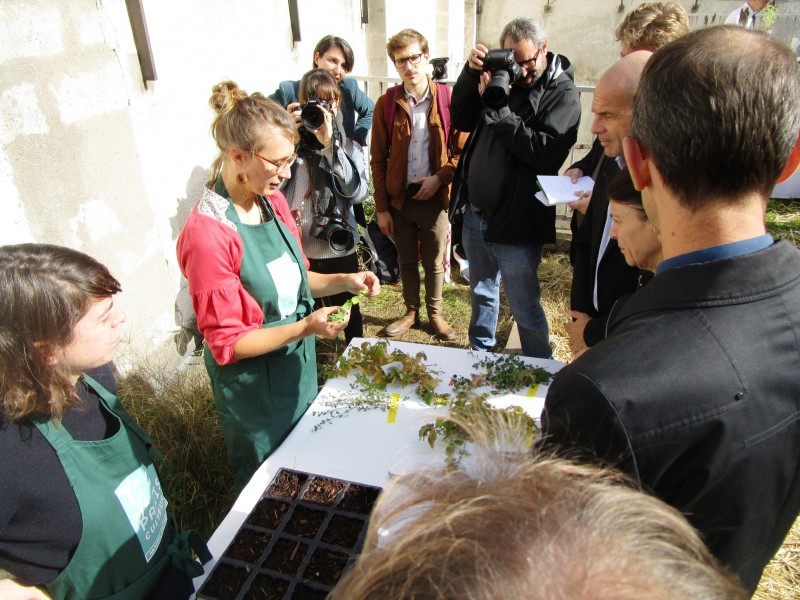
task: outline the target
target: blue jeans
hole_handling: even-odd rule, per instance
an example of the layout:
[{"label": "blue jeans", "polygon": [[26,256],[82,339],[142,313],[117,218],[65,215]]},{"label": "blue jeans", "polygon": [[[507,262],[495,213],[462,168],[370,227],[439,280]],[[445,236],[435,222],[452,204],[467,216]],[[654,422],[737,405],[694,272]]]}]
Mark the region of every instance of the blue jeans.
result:
[{"label": "blue jeans", "polygon": [[540,303],[540,287],[537,275],[543,248],[543,244],[507,244],[486,242],[483,238],[488,222],[467,209],[464,214],[462,240],[470,264],[471,316],[469,331],[470,343],[475,350],[491,351],[496,343],[495,335],[499,312],[500,301],[499,297],[501,276],[506,297],[512,314],[517,323],[523,355],[541,358],[552,358],[546,317]]}]

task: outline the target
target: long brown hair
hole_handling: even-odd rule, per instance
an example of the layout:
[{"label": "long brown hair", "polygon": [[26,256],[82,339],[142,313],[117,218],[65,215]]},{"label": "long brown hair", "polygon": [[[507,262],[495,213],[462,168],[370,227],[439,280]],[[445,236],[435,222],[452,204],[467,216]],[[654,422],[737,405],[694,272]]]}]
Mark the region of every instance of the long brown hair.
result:
[{"label": "long brown hair", "polygon": [[60,419],[64,411],[78,401],[73,383],[65,369],[52,364],[53,354],[72,342],[76,325],[88,311],[93,301],[121,292],[121,285],[102,264],[86,254],[65,247],[43,244],[20,244],[0,247],[0,416],[3,420],[18,421],[32,415],[44,419]]}]

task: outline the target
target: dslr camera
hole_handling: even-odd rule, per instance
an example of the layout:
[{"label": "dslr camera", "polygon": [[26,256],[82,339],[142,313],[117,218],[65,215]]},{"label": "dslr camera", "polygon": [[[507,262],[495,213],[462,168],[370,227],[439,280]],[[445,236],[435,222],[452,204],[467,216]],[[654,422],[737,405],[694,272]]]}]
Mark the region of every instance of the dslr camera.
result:
[{"label": "dslr camera", "polygon": [[338,210],[335,209],[327,214],[315,214],[310,229],[310,234],[318,239],[324,240],[328,241],[332,253],[338,256],[346,255],[355,245],[353,232],[350,229],[348,224]]},{"label": "dslr camera", "polygon": [[484,104],[489,108],[498,109],[507,105],[511,86],[519,80],[521,69],[514,59],[513,51],[509,49],[495,49],[490,51],[483,57],[483,71],[489,71],[492,75],[492,79],[485,89],[482,96]]},{"label": "dslr camera", "polygon": [[304,127],[310,132],[317,131],[324,124],[325,118],[323,109],[332,113],[333,104],[332,102],[320,99],[313,95],[307,103],[300,105],[301,115],[301,120]]}]

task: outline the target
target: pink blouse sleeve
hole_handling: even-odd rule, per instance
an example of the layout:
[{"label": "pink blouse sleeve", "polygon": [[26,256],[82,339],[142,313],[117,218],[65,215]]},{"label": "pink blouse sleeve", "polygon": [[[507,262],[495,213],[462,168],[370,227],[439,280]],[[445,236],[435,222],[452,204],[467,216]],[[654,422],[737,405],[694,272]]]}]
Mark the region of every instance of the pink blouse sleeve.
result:
[{"label": "pink blouse sleeve", "polygon": [[180,267],[187,280],[199,328],[204,337],[215,360],[221,365],[235,362],[233,355],[234,344],[248,332],[261,328],[264,318],[259,304],[244,288],[239,276],[243,249],[238,232],[226,225],[192,210],[178,239],[177,251]]},{"label": "pink blouse sleeve", "polygon": [[269,197],[270,204],[279,220],[285,225],[296,239],[307,270],[310,264],[304,252],[301,240],[301,236],[294,218],[291,213],[291,210],[285,197],[280,191],[276,191],[273,195]]}]

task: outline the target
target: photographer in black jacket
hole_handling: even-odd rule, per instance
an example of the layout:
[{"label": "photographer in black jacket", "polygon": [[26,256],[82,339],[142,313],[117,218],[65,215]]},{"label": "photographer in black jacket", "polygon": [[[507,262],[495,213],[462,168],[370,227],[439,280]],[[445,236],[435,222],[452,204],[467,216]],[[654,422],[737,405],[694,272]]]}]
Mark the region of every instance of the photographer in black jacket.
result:
[{"label": "photographer in black jacket", "polygon": [[471,50],[468,61],[454,87],[451,108],[453,128],[471,132],[457,170],[450,209],[450,217],[463,210],[463,243],[469,259],[472,308],[469,336],[472,348],[489,352],[495,344],[495,333],[499,309],[499,286],[501,277],[512,314],[517,322],[523,355],[545,358],[551,357],[547,322],[541,305],[537,272],[544,243],[555,242],[555,208],[546,207],[535,198],[537,175],[556,175],[576,140],[581,108],[569,60],[549,51],[547,36],[540,24],[528,18],[517,18],[505,26],[500,38],[502,48],[510,51],[511,57],[506,63],[497,49],[484,65],[489,49],[479,43]]}]

